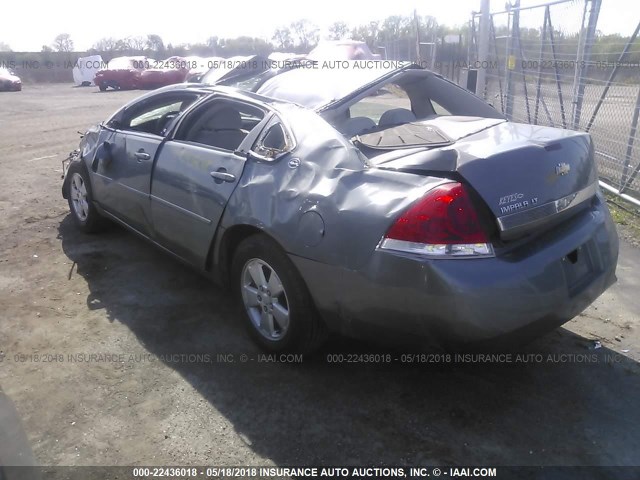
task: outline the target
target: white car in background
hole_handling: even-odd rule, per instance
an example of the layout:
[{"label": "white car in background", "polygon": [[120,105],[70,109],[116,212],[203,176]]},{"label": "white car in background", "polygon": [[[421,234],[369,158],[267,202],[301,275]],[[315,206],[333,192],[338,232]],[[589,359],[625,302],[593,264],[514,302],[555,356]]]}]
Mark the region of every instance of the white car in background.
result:
[{"label": "white car in background", "polygon": [[98,71],[99,71],[105,67],[105,63],[100,55],[91,55],[93,56],[79,57],[72,71],[74,82],[77,86],[94,86],[94,79]]},{"label": "white car in background", "polygon": [[21,78],[17,76],[13,70],[6,68],[0,67],[0,91],[22,91],[22,83]]}]

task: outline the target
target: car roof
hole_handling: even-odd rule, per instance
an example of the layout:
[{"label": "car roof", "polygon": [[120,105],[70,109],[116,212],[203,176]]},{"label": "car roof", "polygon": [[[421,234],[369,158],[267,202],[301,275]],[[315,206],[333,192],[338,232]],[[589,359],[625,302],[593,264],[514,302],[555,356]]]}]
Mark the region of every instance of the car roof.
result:
[{"label": "car roof", "polygon": [[331,68],[331,62],[316,62],[314,66],[286,70],[269,79],[255,92],[222,85],[208,85],[200,83],[185,83],[169,85],[150,92],[132,101],[122,108],[126,109],[142,100],[163,93],[173,91],[189,91],[207,95],[220,94],[240,100],[262,103],[273,108],[294,104],[317,111],[322,110],[335,103],[341,102],[372,86],[407,70],[425,70],[420,66],[407,62],[395,62],[368,60],[342,61],[336,63],[344,64],[349,63],[351,67],[343,69]]},{"label": "car roof", "polygon": [[228,97],[233,97],[234,99],[262,103],[266,105],[275,106],[279,104],[286,105],[293,103],[284,100],[271,98],[255,93],[231,87],[219,85],[204,85],[200,83],[180,83],[162,87],[147,93],[135,99],[122,108],[127,108],[141,101],[164,93],[173,92],[178,92],[187,91],[205,95],[222,94]]},{"label": "car roof", "polygon": [[257,89],[257,93],[263,96],[295,103],[316,110],[321,110],[334,103],[350,97],[360,91],[408,69],[422,69],[417,65],[407,62],[369,60],[339,61],[318,61],[310,65],[285,71],[269,79]]}]

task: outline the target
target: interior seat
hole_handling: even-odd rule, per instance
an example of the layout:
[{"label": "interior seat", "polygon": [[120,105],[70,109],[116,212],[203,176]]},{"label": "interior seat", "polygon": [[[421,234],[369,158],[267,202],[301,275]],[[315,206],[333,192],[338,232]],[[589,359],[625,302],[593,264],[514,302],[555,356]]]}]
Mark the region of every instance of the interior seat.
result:
[{"label": "interior seat", "polygon": [[403,108],[397,108],[386,111],[382,115],[378,123],[379,126],[387,126],[398,125],[412,122],[417,120],[415,114],[411,111],[407,109]]},{"label": "interior seat", "polygon": [[247,135],[242,129],[242,120],[239,112],[231,107],[223,107],[215,112],[206,120],[192,139],[192,141],[232,151],[237,149]]},{"label": "interior seat", "polygon": [[372,128],[376,127],[376,123],[371,119],[367,117],[353,117],[344,122],[340,129],[341,133],[350,138]]}]

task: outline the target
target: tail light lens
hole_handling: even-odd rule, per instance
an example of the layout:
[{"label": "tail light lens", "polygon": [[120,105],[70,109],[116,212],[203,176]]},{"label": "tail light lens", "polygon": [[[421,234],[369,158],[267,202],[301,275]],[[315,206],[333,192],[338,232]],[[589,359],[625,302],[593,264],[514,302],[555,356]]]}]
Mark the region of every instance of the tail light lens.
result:
[{"label": "tail light lens", "polygon": [[381,249],[392,250],[436,256],[493,256],[493,249],[485,232],[482,228],[476,211],[464,186],[458,182],[441,185],[430,191],[400,216],[388,231],[378,247]]}]

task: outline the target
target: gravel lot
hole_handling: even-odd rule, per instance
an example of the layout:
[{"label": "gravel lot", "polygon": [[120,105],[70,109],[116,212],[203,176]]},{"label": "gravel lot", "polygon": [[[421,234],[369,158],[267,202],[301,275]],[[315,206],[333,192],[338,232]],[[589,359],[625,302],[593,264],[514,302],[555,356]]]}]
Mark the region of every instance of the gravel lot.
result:
[{"label": "gravel lot", "polygon": [[[37,461],[43,465],[265,465],[347,464],[436,465],[640,465],[638,442],[640,383],[640,307],[639,250],[623,241],[618,273],[619,283],[574,321],[523,349],[521,353],[544,355],[504,364],[466,364],[443,362],[428,365],[341,363],[327,362],[327,353],[377,353],[399,358],[403,354],[345,339],[333,339],[322,353],[299,364],[262,362],[240,325],[238,312],[228,294],[119,227],[95,237],[75,231],[60,192],[60,162],[78,143],[77,131],[103,119],[140,92],[98,92],[96,88],[74,88],[67,85],[25,86],[23,93],[0,93],[0,351],[0,387],[16,406]],[[224,363],[217,355],[234,354],[235,363]],[[597,338],[603,347],[592,348]]]}]

